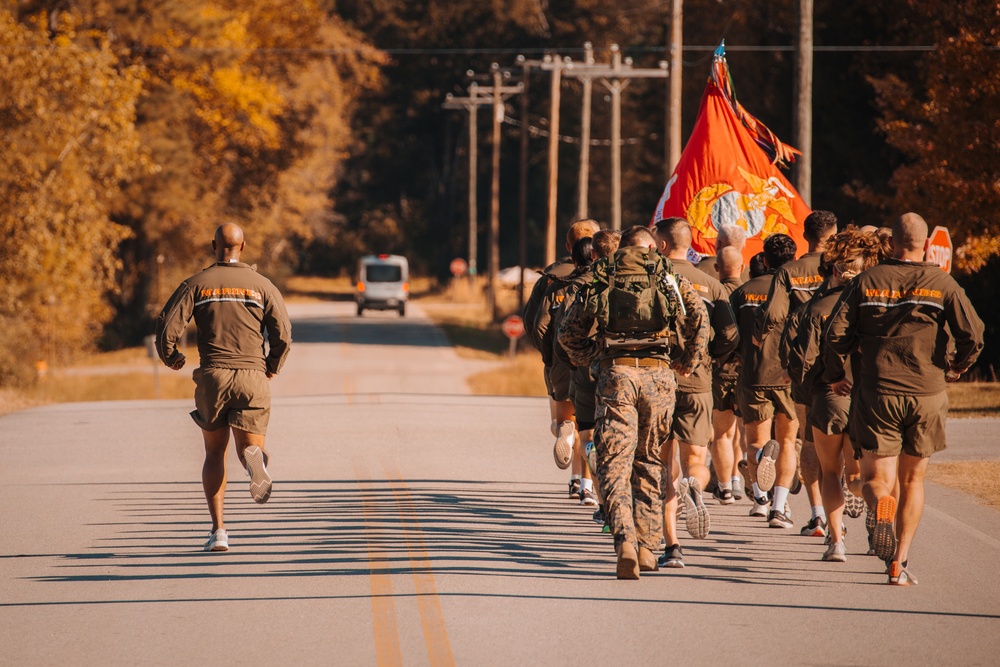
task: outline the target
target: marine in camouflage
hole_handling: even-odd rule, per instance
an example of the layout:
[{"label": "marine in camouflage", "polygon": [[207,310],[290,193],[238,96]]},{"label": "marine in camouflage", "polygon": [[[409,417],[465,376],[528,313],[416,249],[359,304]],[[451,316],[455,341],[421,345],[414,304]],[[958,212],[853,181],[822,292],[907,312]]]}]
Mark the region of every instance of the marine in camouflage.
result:
[{"label": "marine in camouflage", "polygon": [[601,370],[597,382],[594,443],[597,454],[597,475],[605,500],[605,506],[616,546],[623,541],[655,551],[659,550],[662,534],[661,464],[659,459],[661,443],[668,438],[674,409],[676,384],[674,373],[669,367],[645,367],[609,366]]},{"label": "marine in camouflage", "polygon": [[[595,361],[601,362],[597,382],[595,444],[598,462],[597,474],[605,499],[605,507],[617,546],[624,541],[653,550],[659,549],[662,532],[661,465],[659,459],[660,445],[667,438],[675,404],[676,379],[669,363],[669,350],[666,346],[633,352],[629,356],[662,360],[664,365],[639,367],[615,365],[608,360],[626,356],[621,349],[607,349],[600,331],[595,331],[595,318],[584,308],[591,285],[584,285],[567,309],[559,325],[558,339],[575,366],[586,366]],[[685,374],[690,374],[706,355],[710,334],[708,314],[702,300],[686,279],[673,275],[683,308],[678,315],[679,331],[685,346],[672,367]]]}]

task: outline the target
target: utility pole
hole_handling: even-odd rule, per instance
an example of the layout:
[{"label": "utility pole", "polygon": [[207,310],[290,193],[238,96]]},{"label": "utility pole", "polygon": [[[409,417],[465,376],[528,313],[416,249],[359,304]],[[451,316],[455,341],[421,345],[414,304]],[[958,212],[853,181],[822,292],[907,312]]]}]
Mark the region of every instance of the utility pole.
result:
[{"label": "utility pole", "polygon": [[558,162],[558,147],[559,139],[561,82],[563,67],[563,61],[556,55],[545,57],[542,65],[542,69],[550,69],[552,73],[550,93],[551,97],[550,126],[550,131],[548,151],[548,203],[545,242],[545,264],[550,265],[556,258]]},{"label": "utility pole", "polygon": [[669,100],[667,116],[666,178],[668,181],[681,156],[682,142],[682,68],[683,32],[683,0],[671,0],[671,13],[670,34],[668,47],[670,68],[669,75]]},{"label": "utility pole", "polygon": [[492,163],[491,206],[490,226],[488,232],[490,252],[488,266],[488,306],[492,321],[497,321],[496,302],[496,280],[499,270],[499,225],[500,203],[500,160],[501,128],[504,117],[504,107],[501,92],[503,75],[497,63],[493,63],[491,67],[493,78],[492,94],[493,104]]},{"label": "utility pole", "polygon": [[612,175],[611,179],[612,193],[612,229],[621,230],[621,94],[633,78],[668,78],[667,63],[662,61],[658,69],[633,69],[631,58],[622,59],[620,48],[616,43],[610,46],[612,54],[612,65],[587,64],[579,66],[569,62],[565,71],[565,76],[580,79],[591,78],[599,80],[611,93],[612,101],[611,151],[612,165]]},{"label": "utility pole", "polygon": [[522,92],[520,100],[521,118],[519,181],[518,249],[518,265],[520,269],[518,280],[518,314],[523,313],[525,298],[525,287],[524,276],[526,265],[527,208],[528,202],[528,161],[530,127],[529,120],[529,100],[528,93],[531,64],[522,56],[518,56],[517,61],[522,67]]},{"label": "utility pole", "polygon": [[468,134],[469,150],[469,156],[468,167],[469,171],[468,214],[469,219],[468,246],[468,273],[471,281],[477,273],[477,230],[478,222],[477,181],[478,143],[477,138],[478,116],[478,107],[487,104],[492,104],[492,99],[479,95],[479,86],[474,82],[469,86],[469,97],[455,97],[451,94],[446,95],[446,100],[442,107],[448,109],[465,109],[469,115],[469,130]]},{"label": "utility pole", "polygon": [[[581,220],[588,218],[589,181],[592,97],[592,77],[588,76],[581,77],[583,89],[582,100],[580,162],[578,182],[578,198],[577,217]],[[584,64],[590,66],[595,64],[592,44],[588,42],[584,44],[585,54]]]},{"label": "utility pole", "polygon": [[799,0],[799,27],[796,52],[796,110],[796,146],[802,153],[797,161],[796,178],[796,188],[805,203],[811,202],[811,165],[812,119],[813,43],[813,24],[814,4],[813,0]]},{"label": "utility pole", "polygon": [[503,81],[511,76],[510,71],[501,68],[495,62],[491,67],[491,74],[478,77],[472,70],[467,72],[468,76],[492,81],[493,85],[483,86],[473,83],[470,87],[470,93],[476,98],[493,105],[493,137],[490,224],[488,230],[487,305],[492,319],[497,319],[496,302],[496,280],[499,269],[499,216],[500,204],[499,199],[500,171],[501,127],[505,116],[504,101],[511,95],[521,93],[522,85],[503,85]]}]

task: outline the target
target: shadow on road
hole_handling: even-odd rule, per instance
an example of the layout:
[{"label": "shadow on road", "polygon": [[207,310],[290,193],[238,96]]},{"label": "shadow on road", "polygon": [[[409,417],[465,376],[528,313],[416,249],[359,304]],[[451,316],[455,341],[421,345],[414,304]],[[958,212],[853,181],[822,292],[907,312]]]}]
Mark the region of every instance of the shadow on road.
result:
[{"label": "shadow on road", "polygon": [[[590,511],[566,500],[560,485],[422,479],[370,481],[287,481],[278,483],[270,503],[260,507],[231,490],[226,515],[232,551],[206,554],[200,547],[207,534],[207,514],[200,486],[193,483],[120,484],[104,497],[117,520],[96,525],[103,535],[84,553],[32,555],[46,571],[28,579],[45,583],[132,582],[167,580],[255,579],[255,589],[275,592],[274,585],[298,577],[368,577],[374,575],[434,574],[439,580],[438,596],[699,604],[775,608],[820,609],[813,605],[627,597],[538,595],[464,591],[440,583],[453,576],[606,581],[612,576],[614,557],[610,539],[590,519]],[[790,536],[762,544],[753,531],[766,528],[747,528],[745,517],[720,516],[711,540],[685,546],[686,559],[698,564],[681,571],[665,571],[645,576],[677,576],[765,586],[882,585],[882,577],[872,578],[867,568],[828,575],[826,581],[788,561],[802,555],[801,538]],[[141,603],[181,601],[140,599],[58,601],[49,595],[46,601],[15,603],[11,606]],[[999,619],[994,615],[911,610],[844,607],[840,610]],[[317,596],[311,583],[291,594],[238,599],[349,599],[359,595]]]},{"label": "shadow on road", "polygon": [[362,317],[333,317],[299,318],[292,319],[293,338],[295,343],[338,343],[356,345],[394,345],[428,347],[449,347],[450,343],[440,330],[427,321],[418,321],[402,318],[395,313],[367,313]]}]

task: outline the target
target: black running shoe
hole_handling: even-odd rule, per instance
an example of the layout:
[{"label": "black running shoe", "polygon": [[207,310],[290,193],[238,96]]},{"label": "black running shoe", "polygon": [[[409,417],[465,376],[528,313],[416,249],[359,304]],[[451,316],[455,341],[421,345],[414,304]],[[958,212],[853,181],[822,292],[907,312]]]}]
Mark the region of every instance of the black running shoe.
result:
[{"label": "black running shoe", "polygon": [[804,536],[815,537],[827,537],[827,523],[825,519],[821,517],[812,517],[808,523],[800,530],[800,534]]},{"label": "black running shoe", "polygon": [[784,513],[777,510],[771,510],[767,518],[769,527],[776,528],[790,529],[794,525],[790,517],[789,517]]},{"label": "black running shoe", "polygon": [[660,556],[657,562],[658,566],[662,568],[684,568],[683,556],[681,548],[677,543],[666,548],[664,554]]},{"label": "black running shoe", "polygon": [[579,500],[582,487],[581,479],[574,479],[569,480],[568,487],[568,498],[573,499]]},{"label": "black running shoe", "polygon": [[712,495],[721,505],[732,505],[735,501],[734,494],[731,489],[719,487],[717,486]]}]

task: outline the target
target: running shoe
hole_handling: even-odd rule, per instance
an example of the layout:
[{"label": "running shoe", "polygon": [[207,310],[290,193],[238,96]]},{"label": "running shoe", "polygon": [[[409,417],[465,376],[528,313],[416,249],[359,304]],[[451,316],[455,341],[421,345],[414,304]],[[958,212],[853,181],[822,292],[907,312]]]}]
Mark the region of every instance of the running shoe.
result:
[{"label": "running shoe", "polygon": [[602,508],[598,507],[599,508],[593,512],[592,519],[596,524],[603,525],[606,523],[606,519],[605,514]]},{"label": "running shoe", "polygon": [[582,484],[580,478],[571,478],[568,484],[568,497],[571,499],[580,499],[581,495]]},{"label": "running shoe", "polygon": [[739,478],[734,478],[732,481],[731,486],[733,497],[736,501],[742,501],[744,496],[744,482]]},{"label": "running shoe", "polygon": [[554,445],[553,454],[556,465],[561,469],[568,469],[572,460],[573,448],[575,440],[575,424],[571,421],[564,421],[559,426],[557,438]]},{"label": "running shoe", "polygon": [[666,547],[664,554],[660,556],[657,562],[659,567],[664,568],[673,568],[680,569],[684,567],[683,554],[679,544],[676,544]]},{"label": "running shoe", "polygon": [[712,495],[721,505],[732,505],[735,501],[733,490],[726,488],[718,487],[718,485]]},{"label": "running shoe", "polygon": [[875,514],[875,524],[872,536],[872,546],[876,556],[889,564],[895,554],[896,542],[894,531],[894,522],[896,511],[896,500],[892,495],[879,498]]},{"label": "running shoe", "polygon": [[589,441],[585,447],[585,459],[593,477],[597,475],[597,460],[596,449],[593,441]]},{"label": "running shoe", "polygon": [[845,514],[852,518],[859,518],[865,509],[865,503],[862,497],[856,495],[851,492],[846,479],[843,482],[843,491],[845,502]]},{"label": "running shoe", "polygon": [[596,506],[599,504],[596,493],[591,489],[583,489],[580,493],[580,504],[587,506]]},{"label": "running shoe", "polygon": [[250,445],[244,449],[244,458],[248,475],[251,477],[250,486],[250,493],[254,501],[258,503],[265,503],[270,498],[272,487],[272,481],[266,469],[266,455],[258,446]]},{"label": "running shoe", "polygon": [[825,519],[821,517],[812,517],[808,523],[800,530],[800,535],[811,537],[827,537],[827,523]]},{"label": "running shoe", "polygon": [[706,493],[713,494],[718,486],[718,479],[714,467],[709,463],[710,478],[707,484],[703,490]]},{"label": "running shoe", "polygon": [[[824,539],[824,545],[828,546],[833,543],[833,534],[832,530],[828,530],[826,535]],[[848,533],[848,528],[846,524],[842,526],[842,540],[845,540]]]},{"label": "running shoe", "polygon": [[228,536],[226,530],[222,529],[218,529],[210,534],[210,535],[204,546],[204,550],[208,552],[215,552],[228,551]]},{"label": "running shoe", "polygon": [[709,512],[703,501],[701,487],[699,481],[693,477],[688,477],[687,482],[687,492],[683,494],[685,510],[686,527],[691,536],[696,539],[704,539],[709,535],[711,524]]},{"label": "running shoe", "polygon": [[822,561],[833,562],[846,562],[846,549],[844,541],[838,541],[829,545],[822,557]]},{"label": "running shoe", "polygon": [[892,561],[889,566],[888,575],[888,584],[893,585],[902,586],[917,585],[918,582],[907,569],[907,562],[901,563],[897,561]]},{"label": "running shoe", "polygon": [[802,481],[799,472],[798,470],[793,478],[792,483],[790,490],[790,495],[797,495],[802,489]]},{"label": "running shoe", "polygon": [[762,448],[757,470],[757,484],[761,491],[770,491],[774,486],[776,475],[776,463],[780,450],[780,446],[778,442],[774,440],[769,440]]},{"label": "running shoe", "polygon": [[749,516],[766,518],[768,515],[769,501],[766,497],[756,498],[753,498],[753,506],[749,512]]},{"label": "running shoe", "polygon": [[748,498],[753,498],[753,483],[750,477],[749,465],[747,459],[741,459],[737,465],[739,471],[742,476],[743,482],[744,495]]},{"label": "running shoe", "polygon": [[676,494],[678,501],[677,503],[676,516],[678,520],[682,517],[685,510],[685,505],[683,498],[687,495],[689,490],[687,478],[682,477],[678,480]]},{"label": "running shoe", "polygon": [[769,528],[779,528],[788,529],[793,527],[793,523],[790,517],[789,517],[784,513],[773,509],[767,516]]}]

